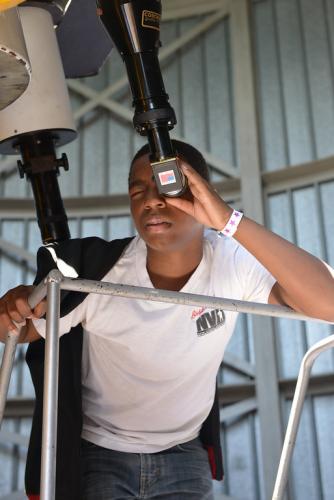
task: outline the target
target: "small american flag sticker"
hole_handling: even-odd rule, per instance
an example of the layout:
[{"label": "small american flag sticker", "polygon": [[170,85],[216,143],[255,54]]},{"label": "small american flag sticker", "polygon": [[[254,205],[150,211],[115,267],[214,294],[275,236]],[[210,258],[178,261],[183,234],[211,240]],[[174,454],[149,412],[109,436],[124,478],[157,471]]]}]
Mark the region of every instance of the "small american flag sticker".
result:
[{"label": "small american flag sticker", "polygon": [[159,177],[161,185],[166,185],[171,184],[176,182],[176,180],[175,175],[173,170],[169,170],[167,171],[166,171],[159,173]]}]

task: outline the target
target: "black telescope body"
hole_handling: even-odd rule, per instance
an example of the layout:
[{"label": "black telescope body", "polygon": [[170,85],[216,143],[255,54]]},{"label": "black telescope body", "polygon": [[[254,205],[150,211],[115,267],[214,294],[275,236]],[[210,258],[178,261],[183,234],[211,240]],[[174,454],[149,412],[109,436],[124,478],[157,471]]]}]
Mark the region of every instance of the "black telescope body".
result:
[{"label": "black telescope body", "polygon": [[160,41],[161,0],[99,0],[98,4],[102,10],[101,19],[107,30],[114,44],[120,53],[125,63],[133,98],[133,105],[135,109],[133,121],[135,129],[143,136],[147,136],[150,149],[150,161],[158,188],[160,193],[169,196],[178,196],[184,192],[186,188],[185,178],[179,166],[169,133],[176,123],[175,113],[169,102],[169,97],[165,89],[158,57]]},{"label": "black telescope body", "polygon": [[23,161],[18,161],[19,172],[22,179],[25,175],[31,183],[34,196],[38,223],[44,244],[69,239],[70,235],[67,218],[58,184],[59,167],[63,167],[68,171],[68,162],[65,154],[59,159],[56,158],[54,143],[54,138],[47,132],[40,132],[42,133],[27,134],[21,137],[17,147],[20,149]]}]

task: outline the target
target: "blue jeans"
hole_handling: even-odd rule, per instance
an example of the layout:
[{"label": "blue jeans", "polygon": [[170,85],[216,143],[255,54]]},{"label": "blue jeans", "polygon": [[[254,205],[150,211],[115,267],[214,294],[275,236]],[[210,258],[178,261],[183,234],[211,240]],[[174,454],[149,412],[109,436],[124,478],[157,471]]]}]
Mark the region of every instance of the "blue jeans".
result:
[{"label": "blue jeans", "polygon": [[163,500],[213,500],[213,494],[211,472],[206,451],[203,447],[199,438],[179,445],[159,453],[146,454],[127,453],[106,449],[86,441],[82,439],[83,477],[83,500],[128,500],[132,499]]}]

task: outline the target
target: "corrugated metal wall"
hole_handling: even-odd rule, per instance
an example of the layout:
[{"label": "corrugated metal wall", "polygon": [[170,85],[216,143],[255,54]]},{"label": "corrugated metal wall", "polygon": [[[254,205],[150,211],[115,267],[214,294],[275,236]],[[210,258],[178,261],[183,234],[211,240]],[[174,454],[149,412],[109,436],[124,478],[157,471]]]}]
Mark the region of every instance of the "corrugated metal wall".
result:
[{"label": "corrugated metal wall", "polygon": [[253,12],[254,38],[259,81],[260,115],[262,138],[263,169],[271,170],[288,165],[302,163],[333,154],[334,111],[333,74],[333,31],[334,5],[331,0],[281,0],[269,1],[255,2]]},{"label": "corrugated metal wall", "polygon": [[[334,102],[333,39],[334,0],[265,0],[252,3],[252,26],[257,83],[259,120],[260,124],[262,168],[269,171],[334,155]],[[233,86],[229,20],[225,19],[163,62],[165,84],[178,117],[177,135],[233,165],[237,164],[233,98]],[[131,124],[102,108],[97,108],[80,119],[78,140],[61,150],[69,154],[70,172],[61,174],[60,184],[63,196],[81,196],[126,193],[128,165],[133,154],[143,141],[133,133]],[[334,172],[332,181],[310,184],[302,188],[291,188],[270,194],[266,198],[267,224],[275,231],[334,265],[333,215],[334,203]],[[330,500],[334,495],[334,480],[332,472],[334,463],[333,412],[333,396],[317,396],[308,399],[305,407],[293,462],[293,471],[290,483],[291,500]],[[261,446],[258,417],[252,413],[242,419],[227,422],[222,429],[223,435],[226,477],[224,484],[215,484],[218,499],[223,492],[240,500],[265,500],[261,467]],[[276,322],[277,354],[280,378],[296,378],[301,359],[307,347],[330,332],[328,327],[281,320]],[[102,216],[71,221],[72,237],[94,235],[110,238],[133,234],[133,226],[127,217],[110,218]],[[0,496],[22,487],[25,447],[0,443]],[[34,221],[4,221],[0,225],[0,236],[34,252],[40,244],[40,237]],[[1,292],[22,282],[31,282],[33,273],[27,266],[3,254],[0,261]],[[250,323],[242,316],[228,350],[239,358],[254,362],[254,353]],[[97,76],[83,82],[98,92],[123,75],[123,65],[116,53]],[[22,360],[24,346],[20,351],[11,385],[11,396],[32,396],[30,377]],[[162,39],[165,46],[203,19],[191,18],[163,24]],[[26,183],[15,174],[8,178],[2,177],[0,187],[2,197],[25,197],[30,194]],[[30,419],[6,419],[4,431],[16,431],[28,436]],[[333,371],[334,356],[331,350],[316,363],[314,374],[326,374]],[[249,379],[225,367],[220,376],[224,384],[243,383]],[[129,108],[130,99],[128,91],[122,91],[112,97]],[[76,111],[86,100],[74,92],[71,100]],[[286,420],[291,403],[282,400],[282,412]],[[215,173],[215,180],[222,178]]]},{"label": "corrugated metal wall", "polygon": [[[334,1],[286,0],[257,2],[253,11],[254,40],[258,85],[262,162],[264,171],[307,162],[333,155],[334,112],[333,33]],[[268,224],[274,231],[334,265],[333,215],[334,201],[334,181],[328,181],[272,194],[267,198]],[[334,460],[334,438],[330,429],[334,398],[325,395],[308,398],[304,409],[293,460],[289,492],[292,499],[331,499],[334,494],[333,468]],[[304,324],[278,320],[276,324],[277,354],[280,378],[296,378],[303,353],[314,343],[330,333],[334,329],[318,324]],[[330,350],[320,356],[311,372],[316,375],[333,373],[334,363],[334,353]],[[283,415],[287,423],[291,402],[282,401]]]}]

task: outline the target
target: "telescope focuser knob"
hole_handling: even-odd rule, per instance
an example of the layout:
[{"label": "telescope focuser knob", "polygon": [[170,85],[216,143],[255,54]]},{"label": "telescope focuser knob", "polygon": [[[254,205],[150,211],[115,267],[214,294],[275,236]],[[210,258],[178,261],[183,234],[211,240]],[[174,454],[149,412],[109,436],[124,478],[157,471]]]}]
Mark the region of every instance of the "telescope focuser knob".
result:
[{"label": "telescope focuser knob", "polygon": [[63,167],[65,171],[68,171],[69,169],[69,164],[67,156],[65,153],[63,153],[60,159],[56,159],[57,168]]}]

